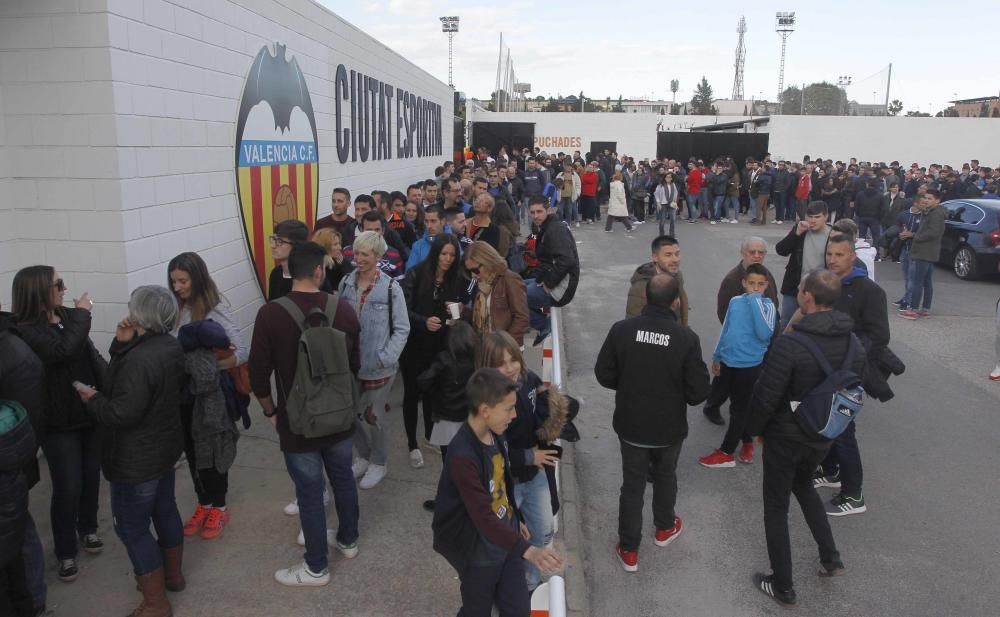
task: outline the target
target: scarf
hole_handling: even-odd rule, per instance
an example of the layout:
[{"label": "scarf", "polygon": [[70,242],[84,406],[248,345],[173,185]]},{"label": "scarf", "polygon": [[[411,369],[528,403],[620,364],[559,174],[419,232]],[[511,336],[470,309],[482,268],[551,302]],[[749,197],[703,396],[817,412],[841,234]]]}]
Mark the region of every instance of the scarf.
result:
[{"label": "scarf", "polygon": [[492,292],[494,285],[497,281],[499,274],[493,276],[488,280],[482,279],[477,282],[477,297],[474,303],[473,308],[472,324],[476,332],[481,336],[485,336],[493,331],[493,323],[490,309],[489,298]]}]

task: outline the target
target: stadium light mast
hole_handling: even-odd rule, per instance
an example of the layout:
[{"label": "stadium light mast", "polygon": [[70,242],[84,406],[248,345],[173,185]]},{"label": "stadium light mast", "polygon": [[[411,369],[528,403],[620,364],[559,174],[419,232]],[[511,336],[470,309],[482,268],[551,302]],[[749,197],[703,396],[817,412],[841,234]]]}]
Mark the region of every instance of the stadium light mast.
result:
[{"label": "stadium light mast", "polygon": [[776,16],[775,29],[781,38],[781,50],[779,70],[778,95],[777,99],[778,103],[778,115],[780,115],[783,101],[784,87],[784,77],[786,50],[787,39],[795,28],[795,12],[777,12]]},{"label": "stadium light mast", "polygon": [[459,32],[459,16],[448,16],[439,18],[442,24],[442,31],[448,35],[448,84],[454,90],[453,77],[453,36]]}]

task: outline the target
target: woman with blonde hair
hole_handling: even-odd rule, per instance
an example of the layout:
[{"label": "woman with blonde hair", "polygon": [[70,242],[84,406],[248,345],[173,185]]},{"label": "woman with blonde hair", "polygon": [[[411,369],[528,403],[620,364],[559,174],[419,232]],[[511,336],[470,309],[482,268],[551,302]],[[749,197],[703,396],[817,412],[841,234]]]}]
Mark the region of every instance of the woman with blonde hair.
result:
[{"label": "woman with blonde hair", "polygon": [[468,276],[476,282],[476,290],[474,294],[471,307],[463,310],[463,318],[470,321],[477,333],[481,336],[497,331],[506,331],[522,346],[525,333],[529,330],[529,317],[526,287],[523,279],[507,267],[507,262],[487,242],[477,241],[468,246],[463,256],[463,267]]},{"label": "woman with blonde hair", "polygon": [[627,234],[631,232],[633,228],[630,218],[627,205],[627,199],[622,176],[620,170],[613,173],[609,188],[610,192],[607,216],[605,227],[605,233],[613,233],[612,227],[615,220],[621,221],[625,227]]},{"label": "woman with blonde hair", "polygon": [[333,228],[325,228],[315,231],[311,240],[326,250],[327,256],[324,262],[326,275],[321,289],[328,293],[336,292],[342,279],[354,270],[353,264],[343,256],[342,235]]}]

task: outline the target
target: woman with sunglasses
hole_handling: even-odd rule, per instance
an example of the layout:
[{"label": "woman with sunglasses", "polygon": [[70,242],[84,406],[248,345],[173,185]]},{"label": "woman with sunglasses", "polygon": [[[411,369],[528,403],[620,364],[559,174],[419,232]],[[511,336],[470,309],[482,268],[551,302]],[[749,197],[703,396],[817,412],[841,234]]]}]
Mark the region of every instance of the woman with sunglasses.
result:
[{"label": "woman with sunglasses", "polygon": [[[238,434],[235,429],[219,431],[220,425],[230,429],[232,424],[226,422],[205,424],[199,414],[194,414],[194,401],[182,398],[180,409],[184,435],[184,447],[187,463],[198,500],[198,507],[184,526],[184,536],[190,536],[199,533],[204,540],[219,537],[230,518],[226,500],[228,489],[228,471]],[[249,352],[235,320],[211,276],[203,259],[197,253],[185,252],[174,257],[168,264],[168,281],[179,308],[178,317],[174,333],[179,333],[181,328],[193,322],[211,320],[222,326],[231,345],[231,353],[223,353],[217,362],[219,370],[226,370],[246,363]],[[234,439],[232,445],[222,443],[230,438]]]},{"label": "woman with sunglasses", "polygon": [[66,583],[75,580],[79,573],[76,560],[79,542],[87,553],[97,554],[103,550],[103,543],[96,532],[100,482],[100,453],[98,433],[92,420],[76,392],[75,381],[97,388],[102,387],[108,366],[89,340],[93,303],[85,292],[75,301],[73,309],[62,306],[67,287],[52,267],[41,265],[22,269],[14,276],[12,312],[21,337],[45,365],[44,402],[46,436],[40,441],[47,460],[52,483],[50,511],[55,553],[59,562],[58,577]]},{"label": "woman with sunglasses", "polygon": [[463,318],[470,321],[478,334],[484,336],[495,331],[506,331],[517,341],[518,345],[523,345],[523,338],[529,327],[529,315],[525,282],[519,275],[509,270],[506,262],[491,245],[482,241],[474,241],[464,253],[464,270],[476,283],[476,290],[473,297],[471,309],[467,308],[463,310]]}]

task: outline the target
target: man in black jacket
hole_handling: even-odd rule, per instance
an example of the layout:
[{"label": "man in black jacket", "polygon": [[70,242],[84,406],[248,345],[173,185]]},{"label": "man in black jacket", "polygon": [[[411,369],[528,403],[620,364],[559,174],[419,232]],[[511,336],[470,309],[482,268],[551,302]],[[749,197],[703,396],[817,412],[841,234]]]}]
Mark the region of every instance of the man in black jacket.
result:
[{"label": "man in black jacket", "polygon": [[554,214],[548,214],[548,199],[540,194],[528,198],[530,217],[539,230],[536,245],[536,255],[539,262],[533,278],[526,280],[527,294],[531,325],[538,333],[533,345],[540,345],[552,330],[546,312],[550,306],[563,307],[573,299],[577,288],[580,272],[576,242],[568,226]]},{"label": "man in black jacket", "polygon": [[707,398],[710,388],[707,368],[702,358],[699,338],[692,330],[678,323],[672,308],[679,300],[679,284],[675,277],[668,274],[657,274],[650,279],[646,288],[647,303],[640,316],[619,321],[610,330],[596,361],[595,374],[600,385],[616,390],[613,428],[619,437],[622,457],[623,481],[619,505],[619,542],[615,551],[624,569],[629,572],[638,571],[638,550],[641,539],[643,501],[648,474],[652,476],[655,544],[665,547],[680,534],[682,522],[674,511],[677,489],[675,470],[682,443],[688,433],[687,406],[699,404]]},{"label": "man in black jacket", "polygon": [[[890,339],[890,333],[885,292],[868,278],[865,269],[855,265],[856,255],[852,238],[837,234],[830,237],[827,248],[827,267],[841,282],[842,291],[834,306],[836,310],[850,316],[853,322],[852,330],[865,348],[869,367],[864,382],[866,393],[884,402],[892,397],[892,393],[878,367]],[[863,493],[863,468],[855,432],[855,423],[851,423],[845,432],[838,437],[823,463],[822,475],[815,478],[816,487],[841,488],[827,505],[827,513],[832,516],[844,516],[863,513],[866,509]]]},{"label": "man in black jacket", "polygon": [[[791,493],[795,495],[819,549],[821,566],[820,576],[833,576],[843,571],[844,567],[836,547],[822,501],[816,492],[812,478],[814,471],[833,443],[828,440],[819,440],[802,430],[793,415],[790,402],[799,401],[825,379],[825,373],[807,348],[786,334],[776,339],[763,365],[750,404],[751,414],[746,428],[750,435],[764,437],[763,486],[765,533],[772,575],[754,575],[755,586],[781,604],[792,605],[797,601],[792,579],[791,550],[788,529],[788,512]],[[813,271],[800,282],[798,301],[804,318],[795,325],[795,331],[813,339],[833,367],[841,367],[848,352],[853,322],[849,317],[833,308],[842,292],[839,279],[831,271]],[[852,370],[863,376],[866,360],[864,354],[855,354]]]}]

